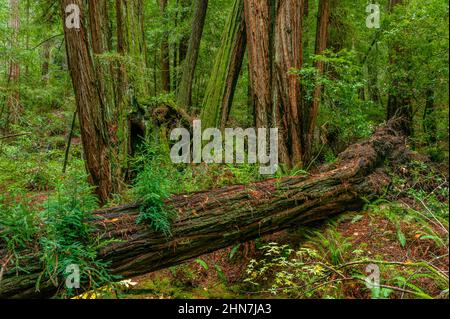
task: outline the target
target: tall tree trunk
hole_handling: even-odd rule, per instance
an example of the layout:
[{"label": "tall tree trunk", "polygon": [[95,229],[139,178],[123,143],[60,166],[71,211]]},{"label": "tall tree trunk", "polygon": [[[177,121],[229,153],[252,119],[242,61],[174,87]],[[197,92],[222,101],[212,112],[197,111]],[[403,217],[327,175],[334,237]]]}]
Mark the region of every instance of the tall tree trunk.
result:
[{"label": "tall tree trunk", "polygon": [[[143,0],[116,0],[117,36],[117,51],[128,58],[118,61],[119,70],[118,74],[113,64],[104,60],[103,54],[112,50],[112,34],[108,18],[111,12],[107,0],[88,0],[89,11],[85,10],[84,2],[80,0],[73,2],[69,0],[61,0],[62,17],[65,21],[65,8],[70,4],[76,4],[81,10],[81,29],[64,28],[66,48],[70,73],[72,78],[77,104],[77,110],[80,121],[82,140],[85,156],[87,169],[90,175],[90,181],[96,188],[96,192],[102,204],[115,193],[120,192],[125,181],[128,167],[128,156],[131,151],[130,124],[129,114],[139,106],[139,99],[148,95],[147,85],[144,83],[146,71],[145,44],[143,32]],[[89,19],[89,31],[85,26],[85,21]],[[85,17],[86,11],[89,15]]]},{"label": "tall tree trunk", "polygon": [[168,0],[159,0],[160,11],[163,21],[162,28],[163,26],[163,32],[161,42],[161,78],[162,90],[165,92],[170,92],[170,85],[171,81],[170,70],[170,51],[169,40],[168,21],[167,10]]},{"label": "tall tree trunk", "polygon": [[[30,0],[26,0],[25,7],[26,25],[25,46],[26,50],[29,50],[30,48],[30,23],[31,5]],[[28,79],[29,79],[29,67],[28,63],[26,63],[25,68],[25,78]]]},{"label": "tall tree trunk", "polygon": [[65,10],[68,5],[75,4],[80,8],[80,13],[81,25],[80,29],[70,29],[64,26],[65,41],[70,75],[71,75],[77,104],[77,110],[79,118],[82,141],[85,157],[86,166],[89,173],[90,182],[96,187],[95,191],[101,201],[105,202],[115,190],[111,174],[111,161],[109,149],[109,138],[108,129],[104,120],[104,108],[99,93],[94,65],[91,57],[87,32],[84,21],[85,8],[82,0],[60,0],[63,23],[64,23],[66,16]]},{"label": "tall tree trunk", "polygon": [[89,23],[90,37],[93,56],[94,68],[96,73],[97,83],[96,83],[99,89],[99,94],[106,114],[112,114],[115,102],[112,71],[112,66],[102,60],[102,54],[103,54],[111,50],[111,31],[109,25],[109,15],[108,0],[88,0]]},{"label": "tall tree trunk", "polygon": [[129,81],[127,90],[131,90],[129,97],[132,103],[138,103],[137,99],[146,98],[149,94],[149,89],[147,83],[147,54],[144,27],[144,4],[143,0],[119,0],[121,5],[117,6],[117,10],[116,15],[121,17],[122,24],[122,28],[117,30],[118,36],[121,40],[121,47],[117,50],[122,54],[126,54],[133,62],[126,65]]},{"label": "tall tree trunk", "polygon": [[342,16],[343,12],[348,13],[344,5],[341,0],[330,0],[329,6],[330,6],[329,18],[329,22],[330,28],[329,26],[330,33],[327,42],[328,42],[327,47],[331,49],[332,51],[336,53],[340,51],[344,48],[345,40],[348,35],[344,25],[342,21],[343,20]]},{"label": "tall tree trunk", "polygon": [[[402,73],[402,75],[394,75],[389,91],[387,110],[387,118],[388,120],[394,117],[400,117],[403,121],[402,133],[408,136],[413,135],[413,116],[410,90],[412,81],[410,73],[411,65],[409,54],[398,42],[394,42],[390,50],[389,59],[390,66],[403,71],[395,73]],[[396,6],[402,4],[404,0],[390,0],[390,4],[389,7],[391,13]]]},{"label": "tall tree trunk", "polygon": [[301,86],[297,75],[288,73],[292,69],[301,69],[303,60],[302,35],[302,28],[304,13],[304,0],[280,0],[277,14],[275,32],[275,76],[277,96],[277,107],[279,107],[279,126],[283,133],[283,138],[280,142],[286,144],[280,148],[288,151],[288,159],[282,156],[282,160],[289,161],[283,163],[295,167],[301,167],[303,150],[302,139],[302,122],[303,110],[301,94]]},{"label": "tall tree trunk", "polygon": [[200,47],[206,16],[209,0],[194,0],[194,12],[192,22],[192,30],[189,42],[187,54],[182,69],[182,75],[177,94],[177,102],[181,107],[188,108],[192,105],[192,90],[195,73]]},{"label": "tall tree trunk", "polygon": [[11,46],[11,55],[9,63],[8,78],[8,84],[10,91],[7,100],[7,117],[6,126],[17,123],[20,117],[21,110],[19,85],[20,75],[20,65],[17,58],[18,54],[13,51],[17,50],[19,43],[20,19],[19,0],[10,0],[10,27],[12,30],[12,34],[10,42]]},{"label": "tall tree trunk", "polygon": [[222,43],[216,58],[212,73],[206,89],[201,118],[204,127],[219,127],[223,130],[227,123],[232,104],[236,86],[238,81],[242,65],[246,47],[246,37],[244,13],[244,0],[235,0],[232,12],[227,23],[223,34]]},{"label": "tall tree trunk", "polygon": [[268,128],[270,124],[270,116],[272,108],[272,97],[271,93],[272,89],[271,56],[271,9],[270,0],[244,0],[244,11],[246,27],[247,41],[247,46],[249,65],[249,80],[251,84],[254,107],[255,121],[256,128]]},{"label": "tall tree trunk", "polygon": [[117,33],[118,45],[117,50],[120,55],[132,62],[120,62],[117,75],[116,86],[118,92],[115,111],[112,113],[117,127],[114,146],[116,150],[117,158],[117,172],[121,174],[123,180],[129,176],[128,167],[128,156],[133,153],[143,134],[137,119],[132,121],[132,115],[140,112],[141,99],[148,97],[150,89],[147,84],[147,52],[144,29],[144,7],[143,0],[116,0],[116,7]]},{"label": "tall tree trunk", "polygon": [[[321,100],[322,89],[322,85],[317,85],[313,92],[312,100],[304,111],[303,122],[303,136],[304,142],[303,157],[303,161],[306,165],[311,159],[312,155],[312,150],[314,139],[314,133]],[[317,26],[315,46],[315,54],[318,55],[322,54],[327,47],[328,37],[328,32],[330,12],[330,0],[320,0],[319,5],[317,19]],[[317,70],[318,75],[321,76],[324,72],[325,65],[323,61],[317,61],[314,65]]]},{"label": "tall tree trunk", "polygon": [[[183,32],[179,40],[174,47],[173,60],[173,77],[172,75],[173,90],[177,91],[180,79],[180,67],[183,63],[186,57],[189,43],[189,35]],[[188,12],[192,4],[192,0],[177,0],[177,5],[178,13],[175,18],[175,27],[179,26],[184,24],[186,19],[189,15],[188,16]]]},{"label": "tall tree trunk", "polygon": [[[117,85],[116,80],[117,76],[114,63],[106,61],[102,55],[112,50],[112,32],[109,19],[111,9],[108,4],[108,0],[88,0],[89,10],[89,23],[94,66],[96,77],[96,85],[101,103],[102,107],[104,125],[107,127],[108,132],[111,178],[114,192],[118,193],[122,190],[127,170],[127,159],[129,144],[127,114],[126,112],[130,109],[127,104],[122,102],[119,97],[123,98],[126,93],[126,86],[123,85],[127,80],[126,74],[120,74],[118,81],[121,85]],[[123,71],[123,66],[120,66],[118,70]],[[122,109],[126,105],[126,111]]]},{"label": "tall tree trunk", "polygon": [[[189,35],[183,34],[182,38],[180,40],[179,46],[178,51],[179,49],[178,57],[179,61],[179,65],[181,65],[184,61],[187,55],[188,48],[189,44]],[[181,4],[183,12],[180,19],[181,21],[185,20],[188,16],[187,12],[187,8],[190,8],[192,5],[192,0],[181,0]]]}]

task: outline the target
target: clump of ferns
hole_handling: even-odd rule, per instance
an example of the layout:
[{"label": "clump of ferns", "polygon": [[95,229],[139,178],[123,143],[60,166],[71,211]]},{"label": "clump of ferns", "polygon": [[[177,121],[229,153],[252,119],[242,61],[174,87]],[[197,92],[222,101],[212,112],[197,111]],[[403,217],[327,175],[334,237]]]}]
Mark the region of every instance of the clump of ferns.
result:
[{"label": "clump of ferns", "polygon": [[172,167],[165,164],[171,162],[165,156],[163,152],[158,149],[155,152],[154,148],[150,148],[151,152],[146,154],[145,164],[143,169],[138,174],[133,189],[136,199],[140,206],[140,213],[137,219],[137,223],[143,223],[148,225],[154,230],[163,232],[167,236],[171,236],[171,227],[173,219],[176,217],[175,211],[166,205],[165,200],[171,196],[177,187],[174,174],[177,174]]},{"label": "clump of ferns", "polygon": [[72,173],[58,180],[55,193],[51,195],[44,204],[37,204],[26,196],[14,196],[13,199],[0,198],[0,237],[6,244],[8,252],[9,270],[20,272],[27,272],[27,262],[30,257],[30,252],[41,263],[42,271],[36,283],[36,289],[52,285],[59,289],[59,296],[65,297],[77,294],[77,290],[68,288],[65,284],[70,266],[76,266],[79,270],[80,290],[89,290],[96,289],[119,278],[109,275],[108,264],[98,259],[98,251],[111,242],[100,239],[88,221],[93,218],[91,212],[98,207],[96,198],[84,175],[76,175]]},{"label": "clump of ferns", "polygon": [[65,280],[69,274],[68,269],[72,266],[76,266],[80,271],[80,289],[85,290],[95,290],[119,278],[110,274],[108,270],[109,264],[98,259],[98,251],[112,242],[100,239],[88,221],[93,218],[92,213],[98,206],[97,200],[92,191],[92,187],[87,184],[84,176],[70,176],[58,185],[56,194],[48,199],[40,216],[43,226],[43,232],[39,240],[41,248],[40,260],[44,266],[44,270],[39,278],[37,287],[46,279],[54,285],[60,287],[63,296],[71,296],[78,294],[76,290],[65,286]]}]

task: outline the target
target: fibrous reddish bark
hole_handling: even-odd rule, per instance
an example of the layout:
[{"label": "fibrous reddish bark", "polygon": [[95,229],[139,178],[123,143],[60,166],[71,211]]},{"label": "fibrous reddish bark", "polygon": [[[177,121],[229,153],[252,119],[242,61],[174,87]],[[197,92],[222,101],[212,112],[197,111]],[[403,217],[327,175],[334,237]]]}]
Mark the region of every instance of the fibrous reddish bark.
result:
[{"label": "fibrous reddish bark", "polygon": [[[397,135],[392,128],[380,128],[369,140],[353,145],[340,155],[336,163],[322,168],[317,174],[269,180],[245,186],[241,185],[191,194],[174,196],[165,203],[177,212],[177,217],[172,225],[172,235],[168,237],[141,224],[135,223],[139,213],[139,206],[134,204],[96,211],[92,223],[101,238],[121,240],[100,249],[99,254],[102,261],[110,262],[111,273],[127,278],[133,277],[181,263],[189,259],[241,242],[247,241],[297,225],[322,220],[339,213],[360,209],[366,203],[362,198],[368,199],[376,197],[390,181],[381,168],[387,158],[400,158],[399,154],[404,150],[404,138]],[[27,273],[10,269],[8,263],[2,266],[3,278],[0,283],[0,298],[17,298],[51,296],[58,289],[48,281],[42,280],[39,293],[35,289],[36,280],[43,271],[37,260],[35,264],[30,266]],[[0,256],[6,255],[6,244],[0,241]]]},{"label": "fibrous reddish bark", "polygon": [[[305,111],[303,125],[303,136],[304,140],[303,143],[304,147],[303,152],[303,162],[307,164],[310,160],[312,155],[312,149],[314,137],[314,131],[316,126],[316,122],[319,110],[322,89],[322,85],[317,85],[314,90],[313,94],[313,98],[307,109]],[[328,37],[328,32],[330,13],[330,0],[320,0],[317,18],[317,25],[315,49],[315,54],[318,55],[322,54],[327,47]],[[314,63],[319,75],[324,74],[325,63],[322,61],[318,61]]]},{"label": "fibrous reddish bark", "polygon": [[257,128],[266,128],[270,127],[269,122],[269,117],[272,108],[271,81],[271,60],[270,56],[271,48],[270,38],[271,22],[271,9],[269,0],[244,0],[244,10],[247,38],[247,46],[249,65],[249,78],[251,84],[254,107],[255,123]]},{"label": "fibrous reddish bark", "polygon": [[302,140],[302,118],[304,114],[302,106],[301,89],[300,82],[297,75],[289,73],[291,69],[301,69],[303,60],[302,35],[302,28],[304,13],[304,0],[281,0],[279,6],[276,19],[275,36],[275,75],[276,81],[278,116],[278,125],[281,130],[284,137],[279,143],[285,143],[279,148],[288,154],[282,154],[281,158],[283,163],[293,167],[297,166],[301,168],[302,164],[303,145]]},{"label": "fibrous reddish bark", "polygon": [[65,8],[73,3],[81,9],[81,29],[74,29],[64,28],[66,49],[70,73],[74,89],[80,125],[81,134],[87,169],[90,174],[90,180],[92,184],[96,186],[96,192],[101,201],[106,201],[114,190],[114,186],[111,177],[111,159],[109,153],[109,138],[107,129],[104,120],[104,105],[96,85],[97,79],[93,61],[91,56],[88,39],[88,34],[84,24],[84,6],[81,0],[70,1],[68,0],[61,0],[61,6],[63,21],[66,15]]},{"label": "fibrous reddish bark", "polygon": [[[11,91],[7,99],[7,121],[6,126],[8,127],[9,124],[16,124],[19,119],[21,110],[20,99],[19,85],[20,73],[20,65],[16,54],[13,51],[9,62],[8,79],[8,83],[11,87]],[[12,29],[11,46],[11,50],[16,50],[19,43],[20,19],[20,15],[19,0],[10,0],[10,28]]]}]

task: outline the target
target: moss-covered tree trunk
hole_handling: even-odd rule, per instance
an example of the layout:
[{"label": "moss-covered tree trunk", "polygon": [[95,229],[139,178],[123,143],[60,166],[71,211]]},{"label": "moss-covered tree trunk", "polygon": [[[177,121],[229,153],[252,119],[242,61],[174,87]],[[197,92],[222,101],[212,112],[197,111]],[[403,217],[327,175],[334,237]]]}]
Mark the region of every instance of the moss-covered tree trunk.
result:
[{"label": "moss-covered tree trunk", "polygon": [[192,29],[186,57],[182,67],[182,75],[177,94],[177,101],[178,105],[186,109],[192,105],[192,90],[200,47],[206,16],[209,0],[194,0],[194,12],[192,20]]},{"label": "moss-covered tree trunk", "polygon": [[171,87],[170,64],[170,51],[169,40],[168,19],[167,10],[168,0],[159,0],[160,11],[163,23],[162,24],[163,30],[161,40],[160,64],[161,72],[161,84],[163,92],[170,92]]},{"label": "moss-covered tree trunk", "polygon": [[[175,48],[174,57],[174,79],[171,81],[174,83],[173,88],[175,92],[178,88],[178,84],[179,86],[181,72],[180,68],[183,64],[186,58],[188,49],[189,41],[189,34],[183,33],[180,39]],[[181,12],[178,16],[177,24],[184,24],[187,19],[189,15],[190,9],[192,5],[192,0],[181,0],[178,4]]]},{"label": "moss-covered tree trunk", "polygon": [[[120,161],[124,166],[124,176],[127,176],[128,168],[128,158],[133,152],[140,136],[146,132],[136,134],[135,130],[137,126],[142,126],[142,123],[136,123],[138,119],[131,120],[130,114],[139,114],[142,102],[150,95],[150,89],[148,85],[148,78],[147,53],[144,28],[144,7],[143,0],[116,0],[116,8],[117,32],[118,45],[117,50],[121,58],[117,80],[118,94],[118,101],[116,110],[114,115],[118,123],[118,131],[117,146],[119,149]],[[142,131],[139,127],[138,131]]]},{"label": "moss-covered tree trunk", "polygon": [[[247,241],[297,225],[305,224],[325,219],[342,212],[357,210],[364,206],[366,200],[383,193],[390,180],[381,168],[388,158],[402,159],[404,140],[392,127],[379,129],[369,140],[353,145],[340,155],[336,163],[321,168],[318,174],[269,180],[244,186],[240,185],[202,192],[174,196],[165,202],[167,207],[178,214],[171,227],[171,236],[167,237],[163,234],[136,222],[139,212],[139,206],[134,204],[102,210],[94,213],[94,218],[90,222],[103,240],[115,240],[99,251],[100,260],[110,263],[111,272],[124,278],[129,278],[178,264],[189,259],[241,242]],[[3,278],[0,283],[0,298],[17,298],[51,296],[58,290],[48,279],[42,277],[40,291],[36,291],[36,281],[42,273],[42,265],[36,260],[25,270],[16,272],[12,263],[3,265]],[[0,242],[0,255],[6,255],[6,242]]]},{"label": "moss-covered tree trunk", "polygon": [[244,0],[235,0],[231,14],[224,29],[221,46],[215,60],[214,66],[206,89],[201,118],[204,127],[217,127],[223,129],[225,128],[231,108],[235,91],[242,65],[246,47],[246,35],[244,13]]}]

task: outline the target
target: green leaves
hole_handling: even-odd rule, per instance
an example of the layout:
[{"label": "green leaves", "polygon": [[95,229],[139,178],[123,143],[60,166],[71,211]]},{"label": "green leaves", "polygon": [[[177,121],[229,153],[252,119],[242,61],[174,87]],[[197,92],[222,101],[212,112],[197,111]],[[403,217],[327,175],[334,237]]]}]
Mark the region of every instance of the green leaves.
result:
[{"label": "green leaves", "polygon": [[173,167],[164,163],[170,163],[170,159],[165,158],[163,151],[154,146],[146,145],[146,149],[143,156],[144,168],[138,175],[133,189],[136,199],[140,205],[140,214],[136,223],[146,223],[152,228],[163,233],[167,236],[171,236],[171,222],[176,216],[175,212],[165,205],[165,201],[178,187],[174,175],[176,175]]},{"label": "green leaves", "polygon": [[399,227],[397,230],[397,236],[399,241],[402,248],[405,248],[406,244],[406,238],[404,234]]},{"label": "green leaves", "polygon": [[[56,193],[50,197],[44,205],[44,210],[40,215],[40,219],[44,226],[39,237],[40,253],[40,258],[45,270],[42,276],[48,277],[59,284],[63,284],[64,280],[58,280],[64,278],[66,269],[69,265],[77,265],[80,270],[80,283],[86,287],[98,288],[114,279],[108,272],[108,265],[98,260],[97,255],[99,247],[105,244],[100,239],[93,235],[93,230],[87,222],[91,215],[92,211],[98,207],[97,199],[93,193],[93,189],[87,182],[87,176],[78,174],[68,174],[58,182]],[[69,289],[63,293],[71,296],[77,292]]]},{"label": "green leaves", "polygon": [[209,266],[208,265],[204,260],[201,259],[197,259],[194,261],[206,270],[209,270]]}]

